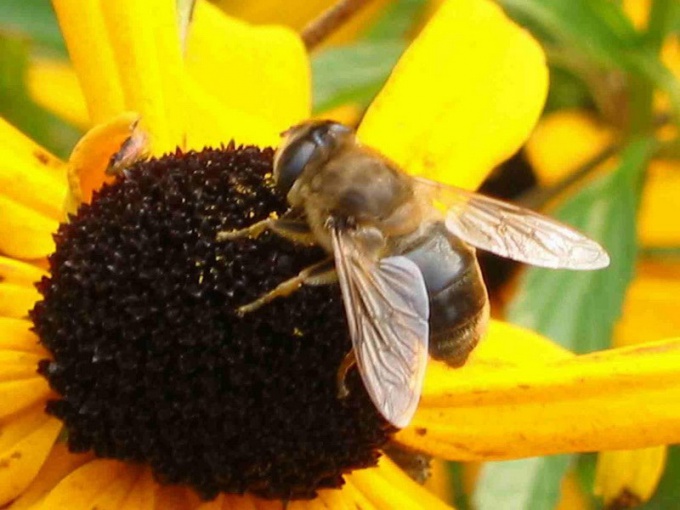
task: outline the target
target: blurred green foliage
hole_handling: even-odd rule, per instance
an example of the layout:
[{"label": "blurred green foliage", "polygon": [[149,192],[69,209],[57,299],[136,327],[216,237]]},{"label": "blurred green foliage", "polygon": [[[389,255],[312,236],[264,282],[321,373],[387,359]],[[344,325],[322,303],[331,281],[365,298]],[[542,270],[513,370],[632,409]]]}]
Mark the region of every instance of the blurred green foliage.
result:
[{"label": "blurred green foliage", "polygon": [[67,157],[75,143],[82,133],[72,125],[38,105],[31,96],[28,85],[28,69],[31,59],[39,55],[57,58],[66,58],[66,50],[49,0],[3,0],[0,4],[0,115],[59,157]]}]

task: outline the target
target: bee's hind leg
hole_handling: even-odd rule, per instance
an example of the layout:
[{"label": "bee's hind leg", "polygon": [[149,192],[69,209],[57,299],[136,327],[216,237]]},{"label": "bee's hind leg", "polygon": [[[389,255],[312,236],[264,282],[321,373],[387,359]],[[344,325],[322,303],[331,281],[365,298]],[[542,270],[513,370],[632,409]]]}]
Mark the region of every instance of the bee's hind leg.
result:
[{"label": "bee's hind leg", "polygon": [[356,363],[356,357],[354,349],[351,349],[345,356],[338,369],[336,374],[338,391],[337,395],[339,399],[344,399],[349,396],[349,390],[344,382],[349,371]]},{"label": "bee's hind leg", "polygon": [[237,313],[242,316],[259,308],[265,304],[279,297],[284,297],[289,295],[297,290],[303,285],[310,285],[314,286],[330,284],[338,280],[335,271],[334,259],[330,257],[303,269],[299,274],[294,277],[284,281],[272,290],[252,302],[242,306],[237,309]]}]

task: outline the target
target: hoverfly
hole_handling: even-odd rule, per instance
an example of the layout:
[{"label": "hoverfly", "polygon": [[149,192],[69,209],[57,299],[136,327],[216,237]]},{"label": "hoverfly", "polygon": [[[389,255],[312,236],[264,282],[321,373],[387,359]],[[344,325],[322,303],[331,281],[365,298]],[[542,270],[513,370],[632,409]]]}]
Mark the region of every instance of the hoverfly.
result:
[{"label": "hoverfly", "polygon": [[255,301],[237,309],[242,315],[303,285],[320,285],[339,281],[353,348],[338,369],[339,395],[345,396],[344,376],[356,362],[364,384],[377,410],[394,426],[404,428],[410,421],[419,402],[428,355],[454,366],[461,366],[484,332],[489,316],[488,298],[475,254],[476,247],[511,259],[543,267],[588,270],[606,267],[610,263],[606,251],[597,243],[569,227],[531,211],[481,195],[406,174],[396,164],[374,150],[359,144],[352,129],[331,121],[311,121],[288,129],[274,158],[274,177],[277,187],[287,194],[290,210],[280,218],[263,220],[243,229],[218,233],[218,240],[254,237],[268,229],[295,242],[319,244],[331,257],[308,268]]}]

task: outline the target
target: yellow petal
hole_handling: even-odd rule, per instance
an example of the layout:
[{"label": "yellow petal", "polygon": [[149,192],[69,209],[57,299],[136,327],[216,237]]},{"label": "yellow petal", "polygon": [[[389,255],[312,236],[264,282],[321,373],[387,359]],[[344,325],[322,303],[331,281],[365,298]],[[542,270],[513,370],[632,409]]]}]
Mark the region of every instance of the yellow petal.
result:
[{"label": "yellow petal", "polygon": [[138,112],[142,119],[142,125],[150,134],[151,153],[159,154],[169,151],[182,144],[182,126],[179,122],[178,101],[179,93],[176,82],[181,73],[179,67],[181,63],[178,31],[176,22],[175,3],[158,0],[140,2],[135,0],[120,0],[113,2],[102,0],[100,4],[104,21],[109,37],[117,70],[122,88],[126,109]]},{"label": "yellow petal", "polygon": [[111,119],[105,123],[94,127],[76,144],[69,159],[69,173],[68,177],[70,190],[65,206],[67,212],[74,213],[81,202],[90,203],[92,196],[92,192],[99,189],[106,182],[112,182],[113,176],[107,176],[105,172],[113,155],[120,150],[122,144],[133,132],[137,127],[140,115],[130,112],[126,112]]},{"label": "yellow petal", "polygon": [[66,165],[2,119],[0,119],[0,195],[48,217],[59,218],[59,201],[63,199],[66,188],[65,183]]},{"label": "yellow petal", "polygon": [[588,497],[584,492],[579,481],[575,471],[571,469],[562,480],[560,498],[555,510],[590,510],[591,508]]},{"label": "yellow petal", "polygon": [[32,483],[23,491],[18,499],[14,501],[9,508],[12,510],[25,510],[33,508],[38,505],[41,500],[65,477],[91,459],[93,455],[85,454],[71,454],[64,443],[57,442],[53,447],[48,458],[45,462]]},{"label": "yellow petal", "polygon": [[543,117],[526,144],[526,154],[539,180],[542,185],[549,186],[561,180],[592,158],[613,142],[614,134],[608,127],[600,123],[589,113],[579,110],[561,110]]},{"label": "yellow petal", "polygon": [[77,2],[70,0],[53,0],[53,5],[64,37],[87,104],[91,122],[96,125],[125,110],[124,94],[113,51],[99,1]]},{"label": "yellow petal", "polygon": [[32,309],[36,301],[42,298],[36,289],[22,285],[0,282],[0,317],[6,317],[22,319],[28,317],[28,312]]},{"label": "yellow petal", "polygon": [[0,318],[0,350],[8,350],[33,353],[36,354],[46,354],[46,351],[39,345],[37,336],[29,329],[33,326],[30,321],[11,318]]},{"label": "yellow petal", "polygon": [[450,507],[410,478],[388,458],[383,455],[376,468],[371,468],[355,471],[347,476],[348,481],[364,494],[367,499],[377,508],[401,508],[434,510],[439,509],[449,509]]},{"label": "yellow petal", "polygon": [[356,126],[361,118],[362,111],[357,104],[346,104],[324,111],[314,117],[323,120],[332,120],[352,127]]},{"label": "yellow petal", "polygon": [[137,478],[120,508],[120,510],[149,510],[156,507],[156,494],[158,489],[158,485],[153,478],[151,472],[148,468],[143,470],[142,474]]},{"label": "yellow petal", "polygon": [[89,127],[89,120],[86,103],[76,74],[73,68],[64,61],[44,58],[31,59],[27,77],[29,93],[35,102],[72,124],[81,128]]},{"label": "yellow petal", "polygon": [[451,468],[449,463],[439,458],[435,458],[431,460],[430,476],[423,485],[425,489],[434,494],[442,501],[451,504],[454,502],[453,481],[451,474]]},{"label": "yellow petal", "polygon": [[35,283],[48,274],[46,272],[30,264],[9,258],[0,256],[0,281],[7,283],[22,285],[33,289]]},{"label": "yellow petal", "polygon": [[[256,27],[226,15],[206,1],[199,1],[196,6],[192,25],[188,39],[186,62],[188,72],[197,83],[209,96],[218,100],[227,109],[244,112],[270,125],[273,136],[307,118],[311,112],[311,85],[309,61],[303,43],[295,32],[283,26],[268,26]],[[222,141],[227,142],[230,136],[241,142],[238,129],[238,118],[230,121],[233,126],[228,132],[222,134]]]},{"label": "yellow petal", "polygon": [[184,82],[188,97],[189,107],[187,111],[187,147],[199,150],[206,146],[218,147],[234,139],[237,143],[246,145],[271,146],[278,144],[280,130],[276,129],[274,125],[248,112],[228,107],[216,98],[208,94],[192,77],[187,77]]},{"label": "yellow petal", "polygon": [[542,364],[481,370],[472,366],[456,370],[448,369],[448,375],[432,384],[426,383],[420,406],[410,427],[397,434],[398,442],[445,458],[467,460],[502,459],[566,452],[650,447],[680,441],[680,408],[676,404],[680,395],[680,338],[626,348],[614,349]]},{"label": "yellow petal", "polygon": [[54,442],[61,428],[61,422],[46,415],[43,411],[43,406],[41,405],[25,412],[20,415],[15,415],[0,422],[0,429],[2,433],[0,437],[0,505],[5,505],[20,495],[23,491],[33,480],[47,457]]},{"label": "yellow petal", "polygon": [[61,480],[44,499],[43,508],[50,509],[56,509],[67,508],[71,510],[90,510],[94,508],[101,510],[117,510],[128,495],[135,481],[139,475],[140,467],[111,460],[95,460],[80,467]]},{"label": "yellow petal", "polygon": [[[594,493],[603,497],[606,508],[626,508],[637,505],[649,499],[655,490],[663,473],[666,459],[666,446],[660,446],[635,450],[623,450],[599,453],[598,458]],[[625,505],[617,505],[617,503],[629,503]]]},{"label": "yellow petal", "polygon": [[0,252],[13,257],[25,259],[37,259],[45,257],[54,251],[54,242],[51,235],[58,229],[58,222],[40,214],[10,199],[0,195]]},{"label": "yellow petal", "polygon": [[638,269],[638,275],[628,288],[623,308],[622,316],[615,329],[615,340],[617,346],[633,345],[640,342],[658,340],[675,336],[680,336],[680,316],[677,297],[680,293],[680,278],[674,278],[669,274],[662,276],[645,275],[642,269]]},{"label": "yellow petal", "polygon": [[650,7],[650,0],[623,0],[622,7],[626,15],[630,18],[637,30],[643,30],[647,26]]},{"label": "yellow petal", "polygon": [[61,205],[66,193],[66,179],[56,181],[51,170],[44,170],[40,162],[34,159],[29,160],[10,154],[0,154],[0,192],[4,196],[47,217],[57,220],[61,218]]},{"label": "yellow petal", "polygon": [[649,164],[638,217],[639,239],[644,246],[653,247],[676,246],[680,245],[680,229],[674,219],[677,211],[674,206],[680,199],[680,163],[667,161],[653,161]]},{"label": "yellow petal", "polygon": [[191,510],[200,506],[200,500],[196,494],[188,488],[181,486],[159,486],[156,495],[155,508],[158,510]]},{"label": "yellow petal", "polygon": [[66,168],[65,164],[58,158],[50,153],[3,119],[0,117],[0,160],[4,158],[6,154],[12,154],[22,159],[24,165],[30,166],[32,170],[50,172],[54,178],[55,182],[62,181],[65,174]]},{"label": "yellow petal", "polygon": [[533,364],[559,360],[572,355],[569,351],[531,330],[502,321],[491,319],[489,323],[487,332],[470,356],[468,365],[472,366],[483,365],[492,365],[496,366]]},{"label": "yellow petal", "polygon": [[476,188],[492,168],[513,154],[525,140],[539,116],[546,96],[548,75],[544,55],[540,47],[528,33],[510,21],[498,6],[487,0],[446,1],[399,61],[387,83],[369,109],[359,129],[359,138],[365,143],[378,149],[411,173],[467,188]]}]

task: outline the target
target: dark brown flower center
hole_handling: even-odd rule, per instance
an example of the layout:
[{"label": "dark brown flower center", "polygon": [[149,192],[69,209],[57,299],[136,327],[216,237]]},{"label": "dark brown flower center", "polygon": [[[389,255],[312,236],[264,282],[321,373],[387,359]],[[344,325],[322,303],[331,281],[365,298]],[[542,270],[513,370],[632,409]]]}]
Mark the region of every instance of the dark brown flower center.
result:
[{"label": "dark brown flower center", "polygon": [[134,165],[113,184],[104,188],[56,233],[57,250],[50,258],[51,277],[38,284],[44,298],[31,313],[37,333],[54,358],[41,364],[40,370],[61,397],[48,403],[47,411],[65,422],[71,451],[93,451],[99,456],[149,464],[160,482],[190,485],[207,499],[222,491],[236,493],[247,491],[269,498],[308,498],[321,488],[341,486],[343,473],[374,464],[380,449],[392,432],[374,409],[354,369],[347,378],[351,394],[345,401],[337,398],[336,371],[350,347],[338,286],[305,288],[239,319],[233,311],[324,256],[318,248],[300,247],[267,232],[258,239],[216,243],[216,232],[238,228],[286,209],[285,200],[270,183],[271,149],[231,148],[172,155]]}]

